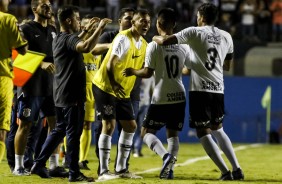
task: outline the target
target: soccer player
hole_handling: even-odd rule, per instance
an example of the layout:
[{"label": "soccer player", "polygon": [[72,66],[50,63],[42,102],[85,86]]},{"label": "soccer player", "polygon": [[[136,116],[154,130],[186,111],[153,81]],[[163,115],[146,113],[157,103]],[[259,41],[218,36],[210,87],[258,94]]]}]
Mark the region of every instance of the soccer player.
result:
[{"label": "soccer player", "polygon": [[117,160],[115,170],[117,175],[121,175],[124,173],[128,172],[126,161],[130,153],[134,134],[136,128],[136,124],[134,114],[130,97],[130,93],[134,85],[136,77],[131,77],[127,78],[122,75],[122,70],[128,67],[132,67],[138,69],[142,67],[144,60],[147,43],[142,36],[145,36],[150,27],[150,23],[151,19],[147,10],[139,10],[134,13],[132,21],[132,28],[120,32],[115,38],[101,65],[94,78],[93,83],[93,90],[96,103],[96,110],[98,118],[102,119],[102,132],[99,138],[99,142],[100,174],[97,180],[105,180],[117,177],[110,173],[108,164],[109,162],[111,146],[111,139],[117,119],[119,120],[122,126],[122,130],[119,138]]},{"label": "soccer player", "polygon": [[[112,43],[113,40],[116,35],[121,31],[131,28],[132,24],[131,23],[135,10],[136,9],[130,8],[122,8],[119,13],[119,17],[118,21],[119,25],[119,29],[117,30],[104,32],[100,37],[98,43],[103,44]],[[135,82],[134,86],[131,92],[130,93],[130,97],[133,108],[133,111],[135,115],[135,120],[136,118],[138,113],[137,113],[139,109],[140,93],[140,88],[141,78],[137,78]],[[102,123],[100,120],[96,120],[96,128],[95,132],[96,140],[96,147],[95,151],[98,158],[99,158],[99,147],[98,142],[102,129]],[[127,177],[132,178],[138,178],[141,176],[138,176],[133,173],[125,172],[127,173],[123,173],[122,177],[127,178]],[[117,119],[118,133],[120,135],[122,128],[118,120]],[[99,165],[97,171],[99,175],[100,172],[100,165]],[[130,154],[127,161],[127,169],[129,164],[128,164],[130,156]],[[115,159],[115,165],[116,163],[116,159]]]},{"label": "soccer player", "polygon": [[[173,35],[165,36],[154,36],[152,39],[161,45],[177,44],[187,44],[191,47],[192,55],[190,63],[188,67],[191,71],[189,95],[190,123],[190,128],[196,128],[197,135],[205,151],[217,166],[220,170],[222,174],[219,180],[240,180],[244,179],[244,176],[237,159],[230,140],[228,136],[223,130],[224,104],[224,93],[223,70],[229,71],[233,56],[233,43],[231,35],[225,31],[221,30],[214,26],[218,15],[218,8],[214,5],[210,3],[204,3],[198,8],[197,17],[197,21],[198,27],[193,27],[187,28]],[[220,150],[212,137],[213,135],[218,144],[232,165],[233,170],[231,174],[220,153]]]},{"label": "soccer player", "polygon": [[0,78],[0,162],[2,161],[5,151],[5,141],[7,132],[10,130],[11,112],[12,108],[13,94],[13,80],[12,63],[11,59],[12,49],[16,49],[19,53],[25,55],[27,48],[27,41],[22,38],[20,31],[18,27],[17,20],[13,15],[6,13],[8,10],[8,6],[11,0],[0,0],[0,33],[1,31],[0,38]]},{"label": "soccer player", "polygon": [[[182,69],[185,68],[185,64],[188,65],[189,55],[189,47],[186,45],[180,45],[178,44],[166,46],[159,46],[155,41],[148,44],[146,53],[145,66],[143,69],[139,70],[128,68],[124,70],[124,75],[129,76],[134,75],[138,77],[150,78],[154,73],[155,85],[150,106],[143,122],[142,133],[143,140],[148,146],[152,150],[158,154],[163,160],[163,167],[160,173],[160,179],[173,179],[173,172],[172,168],[174,163],[175,163],[179,148],[179,143],[178,132],[182,130],[185,116],[186,96],[185,89],[182,80]],[[173,35],[173,30],[176,24],[176,15],[173,9],[166,8],[159,11],[156,25],[159,35]],[[168,148],[167,151],[155,134],[159,130],[166,125]]]},{"label": "soccer player", "polygon": [[[82,53],[89,53],[96,44],[101,33],[107,24],[111,22],[111,20],[106,18],[101,20],[95,32],[90,35],[88,39],[82,40],[78,37],[78,33],[80,30],[80,18],[78,8],[70,6],[64,6],[58,10],[58,18],[60,25],[60,33],[54,38],[52,46],[55,67],[54,84],[53,92],[56,109],[56,125],[55,127],[48,136],[42,148],[42,150],[35,162],[31,170],[31,173],[36,174],[43,178],[50,178],[49,174],[45,166],[48,158],[52,153],[52,152],[61,142],[66,134],[67,140],[67,155],[69,163],[69,182],[84,181],[90,182],[95,180],[91,177],[87,177],[82,174],[78,165],[79,157],[79,153],[80,137],[82,132],[84,119],[84,104],[86,96],[86,76]],[[94,18],[89,21],[91,25],[100,20],[99,18]],[[91,30],[85,30],[85,32],[90,33],[93,31]]]},{"label": "soccer player", "polygon": [[[34,20],[27,22],[21,26],[25,38],[29,43],[29,50],[47,54],[40,66],[30,79],[22,88],[20,93],[18,89],[19,110],[18,114],[20,122],[15,137],[15,166],[13,174],[16,175],[26,175],[21,172],[24,167],[24,154],[27,143],[27,138],[30,132],[34,135],[33,139],[38,139],[38,136],[40,122],[37,129],[31,128],[34,123],[35,125],[41,112],[46,118],[49,126],[49,131],[55,127],[55,109],[52,91],[54,67],[53,61],[52,42],[53,39],[56,35],[56,28],[48,24],[48,20],[50,20],[52,16],[52,7],[49,0],[31,0],[31,6],[34,16]],[[59,149],[57,148],[51,156],[50,159],[50,174],[54,177],[67,177],[68,173],[61,167],[59,167]],[[26,167],[29,169],[33,166],[33,161]]]}]

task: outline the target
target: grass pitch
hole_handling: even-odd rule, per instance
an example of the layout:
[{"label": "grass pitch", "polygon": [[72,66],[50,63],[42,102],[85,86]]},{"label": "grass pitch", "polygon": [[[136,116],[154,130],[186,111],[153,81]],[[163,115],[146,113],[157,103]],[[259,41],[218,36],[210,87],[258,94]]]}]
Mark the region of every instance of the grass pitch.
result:
[{"label": "grass pitch", "polygon": [[[144,157],[138,158],[131,157],[130,164],[130,171],[143,176],[143,179],[134,180],[132,179],[119,179],[107,181],[102,183],[117,184],[136,184],[169,184],[173,183],[188,184],[216,184],[224,182],[232,184],[238,183],[259,184],[278,184],[282,183],[282,145],[256,144],[233,144],[240,164],[245,174],[245,181],[218,181],[220,173],[216,166],[213,163],[206,155],[200,144],[181,144],[177,163],[174,172],[175,180],[160,180],[158,177],[162,162],[161,158],[150,150],[144,144],[143,151]],[[69,183],[67,179],[58,178],[46,179],[41,179],[38,175],[24,176],[15,176],[11,174],[6,159],[0,165],[0,184],[23,184],[27,183],[42,184],[62,184]],[[94,147],[91,147],[89,158],[89,163],[90,171],[81,171],[88,176],[94,176],[97,180],[97,165],[98,161],[94,152]],[[116,151],[116,146],[113,146],[111,153],[111,171],[113,171],[114,160]],[[231,169],[230,163],[226,160],[229,167]]]}]

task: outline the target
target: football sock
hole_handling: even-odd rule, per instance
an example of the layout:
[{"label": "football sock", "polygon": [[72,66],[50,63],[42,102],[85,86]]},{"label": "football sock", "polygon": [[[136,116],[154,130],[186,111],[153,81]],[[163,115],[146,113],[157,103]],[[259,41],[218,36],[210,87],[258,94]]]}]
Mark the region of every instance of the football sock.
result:
[{"label": "football sock", "polygon": [[15,154],[15,166],[14,170],[18,170],[20,168],[24,168],[24,155],[19,155]]},{"label": "football sock", "polygon": [[101,133],[98,141],[99,149],[99,154],[100,170],[100,174],[105,172],[109,170],[109,162],[111,147],[111,141],[112,137],[108,135]]},{"label": "football sock", "polygon": [[126,169],[126,162],[131,150],[132,145],[133,141],[134,133],[129,133],[122,130],[119,138],[118,145],[118,153],[117,157],[116,166],[115,170],[118,172],[122,170]]},{"label": "football sock", "polygon": [[4,156],[4,154],[6,149],[5,148],[5,143],[2,141],[0,141],[0,164],[2,160]]},{"label": "football sock", "polygon": [[54,169],[59,166],[59,154],[52,154],[49,158],[49,169]]},{"label": "football sock", "polygon": [[[179,137],[172,137],[167,139],[168,145],[167,149],[168,153],[172,154],[173,156],[177,157],[179,149]],[[174,164],[173,166],[172,170],[174,168]]]},{"label": "football sock", "polygon": [[168,153],[172,154],[172,155],[177,157],[179,149],[179,138],[177,137],[172,137],[167,139],[168,145],[167,149]]},{"label": "football sock", "polygon": [[163,158],[166,153],[168,153],[168,152],[164,147],[162,143],[155,135],[150,133],[146,133],[143,139],[143,140],[148,146],[148,147],[162,158]]},{"label": "football sock", "polygon": [[219,147],[217,145],[212,138],[211,133],[200,138],[200,141],[203,147],[207,154],[213,161],[217,166],[223,174],[227,172],[228,170],[228,169],[222,157],[221,156]]},{"label": "football sock", "polygon": [[220,128],[220,129],[212,131],[212,134],[216,139],[219,146],[222,150],[230,162],[232,166],[233,171],[237,170],[240,166],[237,159],[231,142],[228,136],[223,129],[224,128]]},{"label": "football sock", "polygon": [[80,149],[79,162],[85,161],[89,152],[89,151],[91,144],[91,130],[83,129],[82,136],[81,134],[80,141]]}]

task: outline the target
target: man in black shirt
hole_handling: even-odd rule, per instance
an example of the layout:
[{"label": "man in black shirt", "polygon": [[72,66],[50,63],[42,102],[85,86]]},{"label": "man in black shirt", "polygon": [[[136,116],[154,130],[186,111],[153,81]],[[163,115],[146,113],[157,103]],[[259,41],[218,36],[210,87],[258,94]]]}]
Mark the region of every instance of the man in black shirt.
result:
[{"label": "man in black shirt", "polygon": [[[19,103],[18,114],[20,121],[15,137],[14,143],[15,149],[15,167],[13,173],[15,175],[30,175],[24,168],[23,162],[24,154],[27,144],[27,140],[30,132],[33,140],[37,140],[40,130],[41,123],[36,123],[39,117],[39,113],[42,113],[42,116],[46,117],[51,131],[55,126],[55,108],[52,93],[53,74],[54,70],[52,46],[53,39],[56,35],[56,28],[48,24],[48,21],[52,15],[51,4],[49,0],[31,0],[31,7],[35,17],[34,20],[27,22],[21,26],[25,38],[29,44],[29,48],[27,49],[46,54],[46,57],[29,81],[18,91],[19,99],[18,97]],[[50,172],[56,176],[62,177],[67,176],[67,172],[63,168],[58,166],[59,160],[59,151],[58,148],[50,158]],[[30,163],[25,163],[25,167],[30,168],[33,163],[32,157],[33,153],[30,153],[31,156]]]},{"label": "man in black shirt", "polygon": [[[51,155],[53,150],[60,144],[66,134],[67,140],[67,159],[69,162],[69,182],[84,181],[91,182],[95,180],[91,177],[85,177],[80,171],[78,163],[79,159],[79,152],[80,136],[82,132],[84,117],[84,110],[86,78],[85,70],[82,53],[87,53],[91,51],[96,44],[101,33],[104,28],[111,20],[106,18],[101,20],[95,32],[88,37],[85,41],[79,38],[77,33],[80,31],[80,16],[77,8],[69,6],[65,6],[58,10],[58,18],[60,25],[60,33],[54,38],[52,47],[54,59],[55,69],[53,91],[56,115],[57,120],[56,125],[47,138],[37,159],[35,159],[35,163],[30,172],[44,178],[50,178],[48,171],[45,167],[47,159]],[[88,29],[93,29],[95,23],[99,21],[99,18],[93,18],[84,31],[85,35],[93,31]]]}]

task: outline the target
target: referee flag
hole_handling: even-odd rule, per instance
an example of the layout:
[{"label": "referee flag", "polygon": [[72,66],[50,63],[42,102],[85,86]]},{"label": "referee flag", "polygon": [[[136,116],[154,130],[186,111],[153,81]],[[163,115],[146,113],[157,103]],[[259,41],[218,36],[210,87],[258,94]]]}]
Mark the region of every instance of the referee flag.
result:
[{"label": "referee flag", "polygon": [[14,77],[13,81],[15,86],[22,86],[29,80],[41,63],[45,57],[46,56],[45,54],[32,51],[26,51],[28,52],[24,55],[18,54],[15,59],[13,65]]}]

